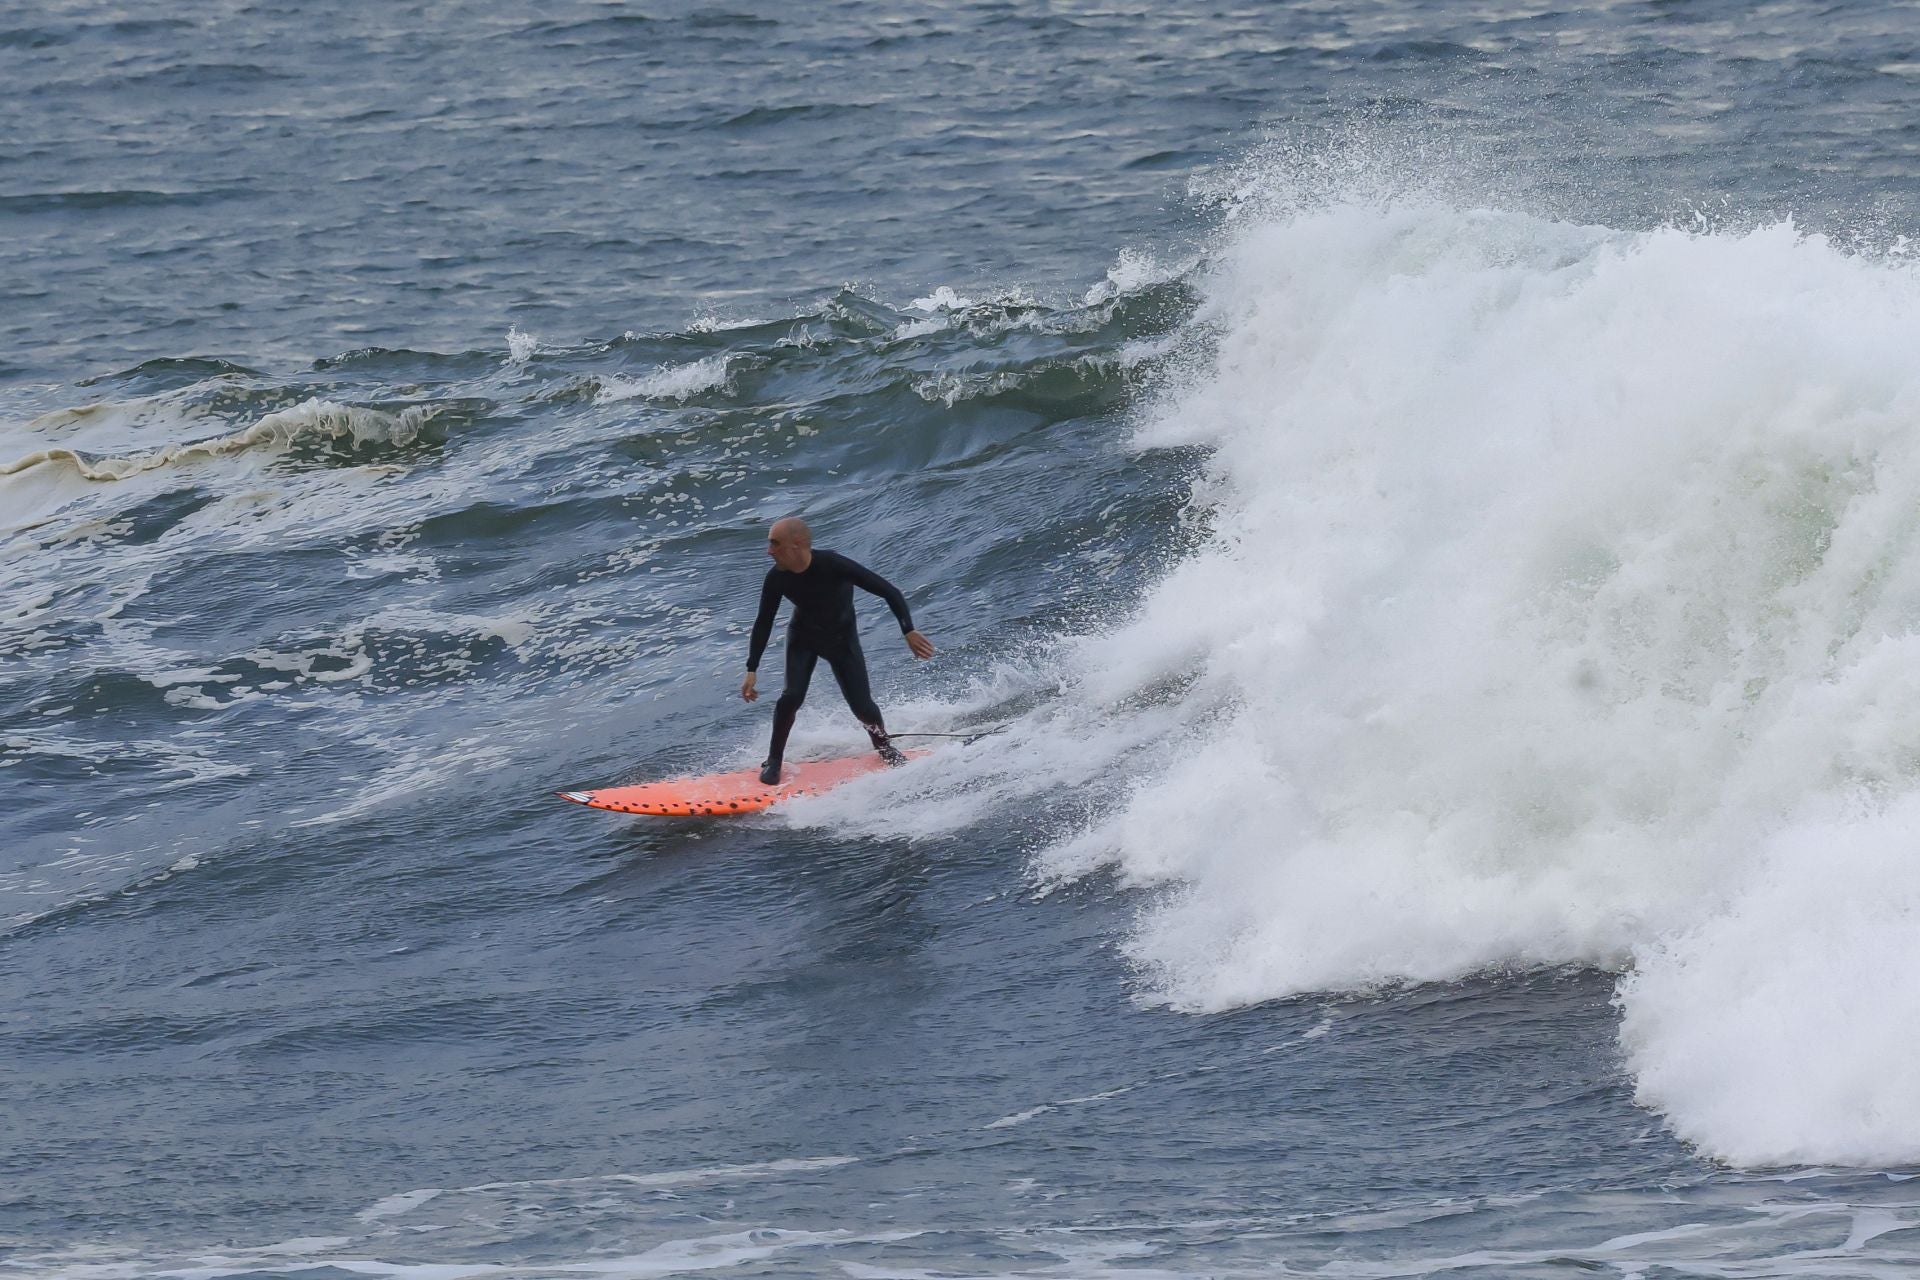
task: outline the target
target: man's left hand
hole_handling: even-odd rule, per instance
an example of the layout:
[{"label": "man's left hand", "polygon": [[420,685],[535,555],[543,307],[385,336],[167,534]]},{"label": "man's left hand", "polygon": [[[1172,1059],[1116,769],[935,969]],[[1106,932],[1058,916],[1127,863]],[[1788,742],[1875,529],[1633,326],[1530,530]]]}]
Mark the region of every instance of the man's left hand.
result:
[{"label": "man's left hand", "polygon": [[914,656],[919,659],[928,659],[935,653],[935,648],[931,641],[918,630],[906,632],[905,639]]}]

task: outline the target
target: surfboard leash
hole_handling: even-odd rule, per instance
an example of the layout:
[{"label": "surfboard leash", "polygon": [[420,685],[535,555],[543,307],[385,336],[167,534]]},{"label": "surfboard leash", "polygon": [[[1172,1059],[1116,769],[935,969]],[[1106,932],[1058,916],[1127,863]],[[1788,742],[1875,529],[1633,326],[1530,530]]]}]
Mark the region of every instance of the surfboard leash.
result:
[{"label": "surfboard leash", "polygon": [[961,733],[924,731],[920,732],[892,733],[888,735],[889,740],[908,738],[948,738],[959,739],[969,743],[980,738],[999,732],[1009,727],[1008,725],[997,725],[970,732]]}]

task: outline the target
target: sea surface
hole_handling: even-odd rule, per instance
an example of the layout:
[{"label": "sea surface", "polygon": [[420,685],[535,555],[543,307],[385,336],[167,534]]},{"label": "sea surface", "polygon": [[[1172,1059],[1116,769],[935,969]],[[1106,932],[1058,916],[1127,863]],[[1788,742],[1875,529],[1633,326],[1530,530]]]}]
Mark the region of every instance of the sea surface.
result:
[{"label": "sea surface", "polygon": [[[1920,1262],[1920,266],[1920,5],[1653,0],[1592,5],[939,0],[51,2],[0,6],[0,1269],[5,1280],[472,1278],[1911,1277]],[[553,792],[757,763],[771,705],[737,697],[770,520],[793,512],[904,589],[938,656],[915,663],[877,600],[863,603],[867,650],[888,723],[931,754],[817,799],[744,820],[657,821],[578,809]],[[859,750],[861,731],[822,677],[799,721],[795,757]]]}]

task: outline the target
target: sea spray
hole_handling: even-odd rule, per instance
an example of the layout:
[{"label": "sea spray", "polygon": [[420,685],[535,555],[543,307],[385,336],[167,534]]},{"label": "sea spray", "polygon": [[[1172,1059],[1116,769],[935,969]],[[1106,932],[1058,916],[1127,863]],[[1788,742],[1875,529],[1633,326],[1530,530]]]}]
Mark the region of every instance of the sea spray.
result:
[{"label": "sea spray", "polygon": [[1920,1005],[1888,984],[1912,965],[1920,753],[1920,435],[1920,280],[1902,264],[1848,253],[1787,223],[1728,234],[1666,229],[1630,234],[1440,204],[1378,202],[1304,208],[1236,221],[1202,282],[1208,352],[1142,422],[1138,446],[1205,445],[1214,536],[1151,591],[1127,626],[1083,642],[1082,714],[1108,721],[1126,717],[1128,692],[1181,678],[1190,719],[1180,752],[1141,779],[1107,818],[1041,855],[1043,876],[1110,868],[1126,882],[1166,887],[1126,944],[1156,997],[1185,1010],[1219,1009],[1309,991],[1451,978],[1498,966],[1577,963],[1623,968],[1624,1043],[1644,1099],[1709,1153],[1744,1164],[1920,1159],[1920,1078],[1896,1046],[1920,1040]]}]

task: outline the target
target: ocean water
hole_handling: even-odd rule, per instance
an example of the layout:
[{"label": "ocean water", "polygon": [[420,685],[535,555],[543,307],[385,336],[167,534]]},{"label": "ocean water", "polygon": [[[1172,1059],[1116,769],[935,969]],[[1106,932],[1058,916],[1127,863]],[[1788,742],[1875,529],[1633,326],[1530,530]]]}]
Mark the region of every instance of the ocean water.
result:
[{"label": "ocean water", "polygon": [[[153,10],[80,0],[0,13],[0,938],[0,1277],[385,1277],[1896,1277],[1920,1260],[1920,267],[1920,12],[1908,4],[1102,4],[184,3]],[[913,663],[876,600],[862,606],[876,690],[896,731],[985,735],[761,818],[668,823],[579,810],[552,792],[758,761],[768,712],[736,697],[770,519],[790,512],[903,587],[939,656]],[[795,755],[856,749],[864,738],[823,679],[799,722]]]}]

